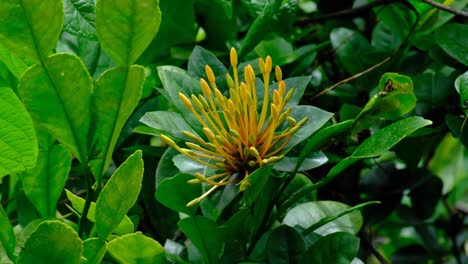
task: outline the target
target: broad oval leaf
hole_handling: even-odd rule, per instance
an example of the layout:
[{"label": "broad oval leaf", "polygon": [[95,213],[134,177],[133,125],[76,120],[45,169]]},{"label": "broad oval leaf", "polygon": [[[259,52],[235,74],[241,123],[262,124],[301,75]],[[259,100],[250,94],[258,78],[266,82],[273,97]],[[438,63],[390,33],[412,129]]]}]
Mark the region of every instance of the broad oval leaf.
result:
[{"label": "broad oval leaf", "polygon": [[455,59],[462,63],[466,66],[468,66],[468,47],[466,44],[466,37],[468,34],[468,28],[465,24],[450,23],[446,24],[437,30],[435,35],[435,39],[438,45],[446,52]]},{"label": "broad oval leaf", "polygon": [[166,263],[166,257],[164,249],[158,242],[144,235],[140,232],[131,234],[125,235],[118,238],[114,239],[108,243],[107,248],[109,253],[118,263],[127,264],[159,264]]},{"label": "broad oval leaf", "polygon": [[[283,224],[293,227],[297,225],[305,229],[317,223],[322,219],[328,217],[332,217],[350,208],[348,205],[333,201],[315,201],[298,205],[290,210],[288,212],[283,220]],[[324,225],[313,232],[317,233],[321,235],[325,235],[336,232],[347,232],[351,234],[357,234],[362,226],[363,219],[359,211],[354,211]]]},{"label": "broad oval leaf", "polygon": [[141,55],[151,42],[158,30],[161,20],[161,14],[158,0],[98,0],[96,7],[96,16],[95,18],[97,35],[103,48],[110,57],[120,66],[128,66],[133,64]]},{"label": "broad oval leaf", "polygon": [[20,172],[35,167],[38,154],[38,145],[35,132],[31,118],[18,98],[10,88],[4,87],[0,87],[0,153],[2,153],[0,157],[0,179],[6,175]]},{"label": "broad oval leaf", "polygon": [[185,136],[181,131],[186,131],[200,137],[195,130],[192,129],[192,128],[179,113],[164,111],[156,111],[152,112],[148,112],[139,120],[144,124],[150,127],[166,133],[178,139],[181,139],[186,141],[190,141],[191,139]]},{"label": "broad oval leaf", "polygon": [[178,212],[181,212],[190,215],[194,215],[198,207],[196,206],[187,207],[187,203],[200,196],[202,191],[201,184],[191,184],[187,183],[187,181],[195,178],[189,174],[181,173],[169,178],[167,178],[160,182],[157,188],[156,192],[156,196],[157,200],[169,208]]},{"label": "broad oval leaf", "polygon": [[221,238],[216,223],[212,220],[208,218],[201,216],[194,216],[185,218],[179,221],[178,226],[196,247],[206,263],[218,263],[221,254],[224,246],[224,243]]},{"label": "broad oval leaf", "polygon": [[2,1],[0,8],[0,41],[7,49],[28,60],[37,63],[45,59],[56,45],[62,28],[64,14],[63,13],[63,0],[30,0],[30,1],[16,0],[12,1]]},{"label": "broad oval leaf", "polygon": [[359,247],[359,238],[356,237],[348,233],[340,232],[330,234],[320,239],[304,254],[299,262],[300,263],[329,264],[330,263],[343,264],[347,264],[351,263],[357,254]]},{"label": "broad oval leaf", "polygon": [[468,108],[468,71],[463,74],[457,77],[457,78],[455,81],[455,87],[457,91],[460,95],[460,100],[462,107]]},{"label": "broad oval leaf", "polygon": [[26,241],[23,248],[18,257],[18,264],[43,263],[79,264],[83,248],[83,244],[78,235],[73,229],[60,221],[52,220],[48,221],[45,221],[38,225],[36,229],[31,234]]},{"label": "broad oval leaf", "polygon": [[267,247],[268,263],[281,264],[298,263],[299,256],[305,251],[305,244],[304,239],[301,234],[295,229],[289,226],[285,225],[281,225],[273,230],[270,235],[267,242]]},{"label": "broad oval leaf", "polygon": [[142,185],[143,173],[143,167],[142,152],[139,150],[133,154],[116,170],[100,193],[96,203],[96,230],[100,238],[106,239],[111,232],[116,228],[125,216],[129,209],[135,204]]},{"label": "broad oval leaf", "polygon": [[64,30],[74,35],[90,39],[96,39],[94,21],[94,1],[90,0],[64,0],[65,13],[64,20]]},{"label": "broad oval leaf", "polygon": [[50,133],[60,141],[75,156],[83,163],[87,160],[88,152],[88,132],[90,124],[90,98],[93,85],[93,81],[81,60],[76,56],[64,53],[50,56],[44,62],[45,69],[40,65],[35,65],[29,68],[22,76],[19,81],[18,87],[20,96],[34,120],[48,129]]},{"label": "broad oval leaf", "polygon": [[113,151],[121,131],[129,117],[136,107],[141,97],[143,84],[145,78],[144,67],[134,65],[129,67],[121,67],[113,68],[104,72],[96,82],[96,86],[91,100],[93,114],[92,119],[94,124],[92,133],[93,139],[93,145],[98,155],[95,159],[90,162],[90,166],[98,182],[101,182],[102,176],[106,170],[111,159]]},{"label": "broad oval leaf", "polygon": [[71,166],[72,158],[68,151],[61,145],[56,144],[49,146],[43,146],[40,150],[37,165],[34,169],[29,170],[19,175],[22,181],[24,191],[26,195],[33,204],[43,218],[54,218],[56,215],[56,205],[65,185]]},{"label": "broad oval leaf", "polygon": [[85,261],[80,262],[83,264],[96,264],[101,263],[101,262],[105,255],[107,250],[106,243],[105,241],[98,238],[89,238],[83,242],[83,258],[85,258]]}]

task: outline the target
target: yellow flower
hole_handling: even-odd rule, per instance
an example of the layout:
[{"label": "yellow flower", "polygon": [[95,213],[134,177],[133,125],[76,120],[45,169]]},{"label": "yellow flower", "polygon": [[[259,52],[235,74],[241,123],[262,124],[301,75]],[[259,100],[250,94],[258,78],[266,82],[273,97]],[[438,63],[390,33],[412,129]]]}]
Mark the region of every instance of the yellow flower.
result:
[{"label": "yellow flower", "polygon": [[[195,205],[219,187],[240,181],[240,190],[243,191],[249,184],[247,178],[251,172],[267,164],[275,163],[285,157],[282,152],[292,136],[296,132],[307,122],[307,117],[297,123],[290,115],[291,108],[284,109],[294,92],[292,87],[286,94],[286,86],[282,78],[282,73],[279,67],[275,66],[275,75],[279,87],[273,91],[273,99],[269,99],[269,86],[272,61],[269,56],[264,60],[260,58],[259,63],[264,85],[263,99],[259,103],[254,71],[251,65],[244,66],[244,75],[245,81],[239,81],[236,50],[232,48],[230,54],[230,58],[234,79],[227,73],[226,78],[229,89],[229,97],[224,96],[217,87],[212,69],[207,64],[205,68],[208,82],[202,78],[200,83],[203,94],[196,95],[192,94],[189,99],[186,95],[179,93],[180,100],[191,111],[202,127],[206,140],[187,131],[183,131],[184,135],[194,142],[185,142],[186,148],[179,147],[172,139],[164,135],[160,135],[163,141],[183,154],[195,161],[216,170],[217,174],[208,177],[199,173],[195,173],[195,178],[188,183],[196,183],[203,182],[213,186],[211,189],[198,198],[190,202],[188,206]],[[284,122],[288,122],[288,127],[281,132],[277,131]],[[262,105],[259,113],[258,103]],[[233,177],[236,173],[238,177]]]}]

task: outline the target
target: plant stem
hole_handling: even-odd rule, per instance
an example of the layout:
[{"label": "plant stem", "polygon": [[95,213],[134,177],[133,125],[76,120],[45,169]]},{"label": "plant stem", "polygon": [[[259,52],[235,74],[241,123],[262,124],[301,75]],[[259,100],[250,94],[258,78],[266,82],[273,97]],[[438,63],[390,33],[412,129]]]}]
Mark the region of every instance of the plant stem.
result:
[{"label": "plant stem", "polygon": [[94,191],[92,187],[91,179],[92,175],[90,171],[86,169],[85,177],[87,190],[86,198],[82,214],[80,220],[79,219],[78,233],[81,238],[84,238],[85,234],[84,229],[85,225],[87,222],[87,218],[90,206],[92,201],[94,197]]},{"label": "plant stem", "polygon": [[422,0],[422,2],[423,2],[441,10],[451,13],[455,15],[463,17],[468,18],[468,12],[466,12],[462,10],[457,10],[443,4],[432,0]]}]

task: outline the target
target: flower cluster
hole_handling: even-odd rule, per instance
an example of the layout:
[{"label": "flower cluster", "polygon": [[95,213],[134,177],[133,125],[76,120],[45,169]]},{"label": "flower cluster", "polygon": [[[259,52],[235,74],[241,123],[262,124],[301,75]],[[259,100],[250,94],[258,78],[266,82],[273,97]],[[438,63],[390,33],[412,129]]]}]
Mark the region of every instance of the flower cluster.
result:
[{"label": "flower cluster", "polygon": [[[199,173],[195,173],[196,178],[188,182],[193,183],[203,182],[213,186],[210,190],[188,204],[188,206],[196,204],[218,188],[236,182],[240,182],[240,191],[244,190],[248,185],[248,177],[251,172],[267,164],[275,163],[285,157],[282,153],[293,134],[297,131],[307,122],[307,117],[298,122],[290,116],[292,109],[285,107],[295,91],[292,87],[286,94],[286,86],[282,78],[282,70],[276,65],[275,74],[278,84],[278,88],[274,90],[270,99],[269,83],[272,70],[272,61],[269,56],[264,60],[259,58],[259,65],[264,84],[263,98],[258,98],[255,73],[251,65],[244,67],[244,81],[239,81],[237,54],[233,47],[230,54],[233,76],[226,74],[226,78],[229,89],[229,97],[225,96],[217,87],[214,72],[207,64],[205,69],[208,82],[202,78],[200,83],[203,94],[187,96],[179,92],[180,99],[193,114],[200,124],[205,135],[205,140],[187,131],[182,133],[193,142],[185,142],[186,148],[179,147],[174,141],[165,135],[161,135],[162,140],[170,146],[193,160],[216,170],[216,174],[208,177]],[[284,122],[288,122],[287,128],[282,131],[277,131]],[[261,103],[261,109],[257,106]]]}]

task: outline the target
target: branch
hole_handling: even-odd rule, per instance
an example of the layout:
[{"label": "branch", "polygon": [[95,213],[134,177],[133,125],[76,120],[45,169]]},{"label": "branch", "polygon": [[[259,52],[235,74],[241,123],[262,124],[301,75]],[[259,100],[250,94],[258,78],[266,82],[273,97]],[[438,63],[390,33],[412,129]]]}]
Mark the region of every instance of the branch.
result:
[{"label": "branch", "polygon": [[460,17],[468,18],[468,12],[466,12],[462,10],[457,10],[438,2],[431,0],[422,0],[422,2],[423,2],[439,9],[453,14],[457,16],[462,16]]},{"label": "branch", "polygon": [[312,99],[314,99],[346,83],[354,80],[378,68],[393,59],[398,52],[407,44],[410,38],[414,32],[419,21],[419,15],[416,11],[412,9],[414,11],[415,11],[416,16],[416,20],[412,26],[409,32],[405,38],[398,47],[398,48],[391,53],[388,57],[367,69],[356,74],[352,76],[340,81],[329,87],[323,90],[317,94],[312,97]]},{"label": "branch", "polygon": [[364,5],[348,9],[342,10],[332,13],[330,13],[315,17],[306,18],[301,21],[302,23],[305,22],[307,23],[318,22],[333,18],[339,17],[344,18],[342,17],[347,17],[356,16],[369,10],[375,7],[382,5],[390,4],[391,3],[397,2],[400,0],[377,0],[377,1]]}]

